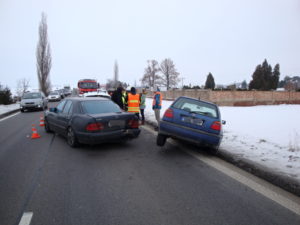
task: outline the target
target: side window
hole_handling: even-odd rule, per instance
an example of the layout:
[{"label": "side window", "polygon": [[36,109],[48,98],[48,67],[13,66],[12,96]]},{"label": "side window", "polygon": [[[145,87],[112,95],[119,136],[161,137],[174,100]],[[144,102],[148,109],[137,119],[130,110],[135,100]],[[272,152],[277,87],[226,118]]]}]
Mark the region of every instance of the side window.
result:
[{"label": "side window", "polygon": [[62,112],[64,106],[66,102],[65,100],[61,102],[57,105],[56,109],[57,107],[57,111],[58,113]]},{"label": "side window", "polygon": [[64,109],[63,110],[63,114],[68,114],[70,110],[72,107],[72,101],[68,100],[70,101],[66,101],[68,102],[66,103]]}]

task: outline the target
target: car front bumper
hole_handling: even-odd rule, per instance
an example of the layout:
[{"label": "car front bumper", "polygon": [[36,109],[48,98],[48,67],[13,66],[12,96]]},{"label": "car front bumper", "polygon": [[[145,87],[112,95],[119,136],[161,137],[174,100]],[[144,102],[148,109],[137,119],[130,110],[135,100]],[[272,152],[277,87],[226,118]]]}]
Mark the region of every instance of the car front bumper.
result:
[{"label": "car front bumper", "polygon": [[42,109],[43,107],[43,106],[39,104],[37,105],[20,105],[20,109],[23,110],[33,110]]},{"label": "car front bumper", "polygon": [[92,133],[82,132],[76,132],[76,136],[77,136],[79,142],[85,144],[98,144],[108,142],[119,142],[120,140],[137,138],[138,137],[140,133],[140,129],[125,129],[121,130],[106,132]]},{"label": "car front bumper", "polygon": [[223,136],[222,133],[218,135],[191,128],[189,128],[169,122],[164,121],[160,121],[159,133],[167,136],[191,142],[200,145],[214,147],[219,147],[221,141]]}]

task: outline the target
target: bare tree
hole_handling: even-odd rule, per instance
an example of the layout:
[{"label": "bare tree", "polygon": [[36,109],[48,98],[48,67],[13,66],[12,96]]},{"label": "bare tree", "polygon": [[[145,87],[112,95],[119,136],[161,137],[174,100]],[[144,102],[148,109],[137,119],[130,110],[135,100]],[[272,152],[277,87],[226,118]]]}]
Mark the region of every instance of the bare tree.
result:
[{"label": "bare tree", "polygon": [[117,88],[118,83],[119,79],[119,72],[118,65],[117,61],[115,61],[114,68],[114,81],[113,79],[114,85],[113,83],[114,88]]},{"label": "bare tree", "polygon": [[162,61],[160,65],[160,70],[162,73],[161,82],[162,80],[162,85],[164,85],[169,91],[170,87],[175,87],[179,81],[179,77],[178,79],[179,74],[177,71],[173,62],[170,58],[167,58]]},{"label": "bare tree", "polygon": [[158,73],[160,70],[158,66],[158,62],[155,60],[149,60],[147,61],[148,65],[145,69],[144,75],[142,79],[141,80],[142,84],[149,87],[154,89],[159,83],[159,81],[161,78],[159,74]]},{"label": "bare tree", "polygon": [[23,96],[23,95],[27,90],[28,92],[29,84],[29,79],[23,78],[17,81],[17,87],[16,92],[18,96],[19,97]]},{"label": "bare tree", "polygon": [[40,89],[43,93],[47,96],[50,91],[51,86],[50,79],[50,72],[52,64],[52,60],[51,53],[50,44],[48,40],[48,30],[46,14],[42,13],[42,17],[39,26],[39,38],[36,50],[37,65],[37,72]]}]

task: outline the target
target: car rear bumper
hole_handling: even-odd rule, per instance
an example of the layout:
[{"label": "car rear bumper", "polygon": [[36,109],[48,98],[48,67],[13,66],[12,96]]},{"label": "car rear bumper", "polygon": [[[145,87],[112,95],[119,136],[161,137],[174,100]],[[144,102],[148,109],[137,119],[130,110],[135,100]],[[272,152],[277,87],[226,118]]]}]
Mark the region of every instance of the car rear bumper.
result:
[{"label": "car rear bumper", "polygon": [[98,144],[106,142],[119,142],[120,140],[127,139],[137,138],[138,137],[140,133],[140,129],[122,129],[124,130],[121,130],[99,133],[76,132],[77,137],[79,142],[85,144]]},{"label": "car rear bumper", "polygon": [[218,134],[214,134],[202,131],[191,128],[189,128],[172,123],[170,122],[162,121],[161,120],[159,129],[159,133],[165,135],[169,137],[173,137],[179,139],[195,143],[199,145],[204,145],[213,147],[217,147],[219,146],[223,136],[222,134],[216,135]]}]

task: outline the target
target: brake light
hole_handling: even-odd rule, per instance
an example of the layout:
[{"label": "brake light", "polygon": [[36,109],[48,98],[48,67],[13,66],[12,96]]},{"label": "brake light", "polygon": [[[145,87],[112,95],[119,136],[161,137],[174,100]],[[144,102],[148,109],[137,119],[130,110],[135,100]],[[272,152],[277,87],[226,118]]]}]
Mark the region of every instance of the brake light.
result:
[{"label": "brake light", "polygon": [[164,114],[164,117],[171,118],[173,118],[174,117],[173,112],[173,110],[169,108],[169,109],[166,110]]},{"label": "brake light", "polygon": [[128,121],[128,126],[131,128],[139,128],[139,121],[134,119],[132,119]]},{"label": "brake light", "polygon": [[103,130],[104,127],[102,123],[90,123],[92,124],[88,124],[86,127],[86,130],[89,131],[96,131]]},{"label": "brake light", "polygon": [[214,130],[220,131],[221,129],[221,123],[219,121],[215,121],[215,123],[214,121],[210,128]]}]

